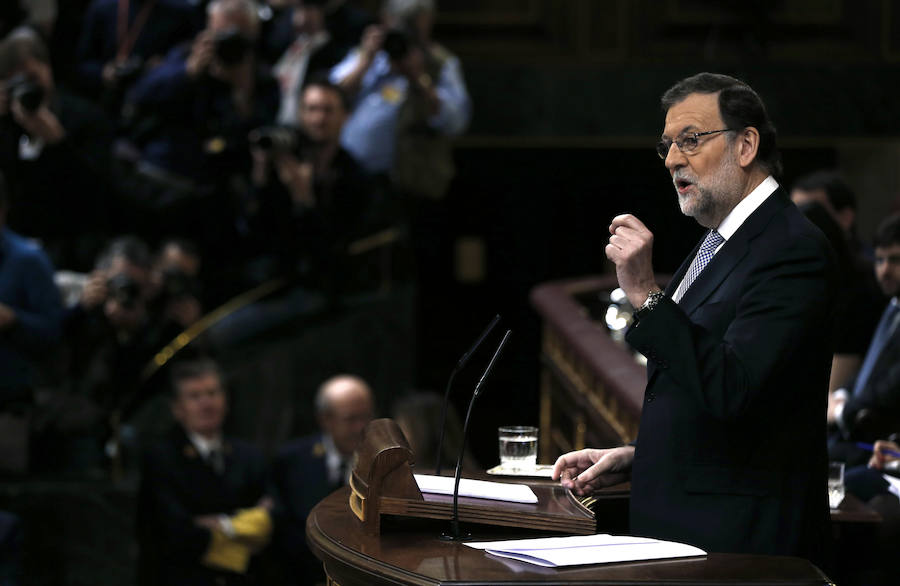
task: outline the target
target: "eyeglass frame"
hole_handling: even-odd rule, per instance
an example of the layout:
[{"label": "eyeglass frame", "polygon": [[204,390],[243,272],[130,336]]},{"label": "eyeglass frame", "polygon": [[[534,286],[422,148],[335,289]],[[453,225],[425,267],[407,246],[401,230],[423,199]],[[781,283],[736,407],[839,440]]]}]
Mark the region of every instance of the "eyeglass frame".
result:
[{"label": "eyeglass frame", "polygon": [[[739,130],[731,128],[722,129],[699,132],[682,133],[673,140],[669,140],[661,139],[656,146],[656,152],[662,160],[666,159],[670,150],[674,143],[683,154],[691,154],[700,146],[699,137],[725,132]],[[685,151],[684,142],[687,138],[698,142],[696,145]]]}]

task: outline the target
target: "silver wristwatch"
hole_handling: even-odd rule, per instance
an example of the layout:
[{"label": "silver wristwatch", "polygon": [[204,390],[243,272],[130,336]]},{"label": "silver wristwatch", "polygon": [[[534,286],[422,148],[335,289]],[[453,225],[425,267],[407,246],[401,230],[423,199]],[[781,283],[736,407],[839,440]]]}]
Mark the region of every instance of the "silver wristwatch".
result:
[{"label": "silver wristwatch", "polygon": [[634,319],[639,319],[654,309],[666,295],[661,291],[650,291],[644,303],[640,307],[636,309],[633,315]]}]

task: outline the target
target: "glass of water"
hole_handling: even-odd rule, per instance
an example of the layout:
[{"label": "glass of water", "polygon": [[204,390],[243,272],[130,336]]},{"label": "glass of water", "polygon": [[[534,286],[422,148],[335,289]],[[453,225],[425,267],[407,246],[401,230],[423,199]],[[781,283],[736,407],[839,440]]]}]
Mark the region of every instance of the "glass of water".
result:
[{"label": "glass of water", "polygon": [[512,469],[534,469],[536,464],[538,437],[538,428],[531,426],[505,426],[498,429],[500,463],[502,467]]},{"label": "glass of water", "polygon": [[829,504],[831,509],[836,509],[843,500],[845,495],[844,480],[844,462],[829,462],[828,485],[828,492]]}]

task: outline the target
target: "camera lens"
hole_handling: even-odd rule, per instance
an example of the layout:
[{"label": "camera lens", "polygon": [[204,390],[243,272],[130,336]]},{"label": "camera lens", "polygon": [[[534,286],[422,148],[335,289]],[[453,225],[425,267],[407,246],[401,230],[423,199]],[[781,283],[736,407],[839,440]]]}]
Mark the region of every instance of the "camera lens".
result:
[{"label": "camera lens", "polygon": [[39,109],[44,100],[45,94],[43,88],[28,77],[20,74],[13,77],[7,83],[10,101],[18,102],[28,113],[34,113]]},{"label": "camera lens", "polygon": [[226,66],[232,66],[241,62],[250,51],[252,47],[252,42],[237,29],[229,29],[216,35],[215,40],[215,53],[217,58]]}]

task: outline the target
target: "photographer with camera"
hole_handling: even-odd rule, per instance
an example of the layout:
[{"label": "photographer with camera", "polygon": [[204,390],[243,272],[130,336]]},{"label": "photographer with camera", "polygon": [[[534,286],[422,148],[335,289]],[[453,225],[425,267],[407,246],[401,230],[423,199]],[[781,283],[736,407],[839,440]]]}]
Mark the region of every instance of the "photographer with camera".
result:
[{"label": "photographer with camera", "polygon": [[376,204],[370,182],[355,160],[339,143],[340,133],[348,113],[348,105],[342,90],[321,76],[309,82],[301,93],[297,122],[299,130],[282,127],[257,129],[250,136],[253,159],[253,196],[248,207],[248,223],[256,250],[264,256],[274,258],[281,269],[298,278],[303,286],[336,294],[341,290],[346,267],[347,245],[352,239],[360,237],[373,223]]},{"label": "photographer with camera", "polygon": [[89,266],[106,226],[105,211],[111,189],[107,172],[112,129],[104,114],[95,105],[55,87],[48,48],[35,32],[20,27],[0,42],[0,170],[8,177],[11,200],[9,226],[24,235],[41,238],[56,267],[83,270]]},{"label": "photographer with camera", "polygon": [[[131,111],[134,142],[140,153],[132,182],[133,204],[152,214],[157,213],[159,222],[146,222],[145,230],[153,230],[164,222],[168,232],[193,238],[202,249],[230,241],[222,235],[233,225],[234,210],[230,197],[236,194],[236,184],[246,183],[251,166],[246,134],[252,129],[272,123],[279,104],[277,83],[254,56],[259,24],[256,6],[251,0],[214,0],[207,6],[207,25],[191,43],[174,48],[162,64],[139,79],[128,94],[126,109]],[[202,217],[206,220],[198,226],[196,217]]]},{"label": "photographer with camera", "polygon": [[154,259],[150,278],[152,310],[161,326],[163,342],[167,343],[203,316],[203,304],[201,300],[201,282],[200,278],[201,258],[199,251],[193,243],[187,240],[176,238],[169,238],[162,242]]},{"label": "photographer with camera", "polygon": [[[416,148],[407,148],[405,142],[415,135],[446,138],[460,135],[467,127],[471,113],[471,106],[458,58],[431,38],[435,5],[434,0],[386,0],[382,12],[383,25],[372,25],[365,30],[360,46],[331,71],[331,80],[343,87],[353,99],[355,108],[343,132],[342,143],[369,173],[391,175],[396,188],[437,199],[442,196],[453,174],[452,161],[445,158],[449,151],[438,153],[418,139]],[[412,158],[418,157],[420,177],[409,177]],[[432,161],[420,159],[433,153]],[[429,163],[425,169],[421,163]]]},{"label": "photographer with camera", "polygon": [[165,342],[161,337],[158,321],[151,313],[148,303],[150,293],[151,255],[145,243],[134,237],[127,236],[113,239],[97,259],[95,270],[90,275],[78,304],[66,311],[64,322],[67,380],[71,381],[71,391],[62,403],[50,429],[64,436],[66,441],[49,443],[63,452],[54,458],[73,471],[102,467],[104,461],[103,444],[113,429],[112,416],[142,397],[155,393],[154,381],[145,381],[140,377],[146,365]]}]

